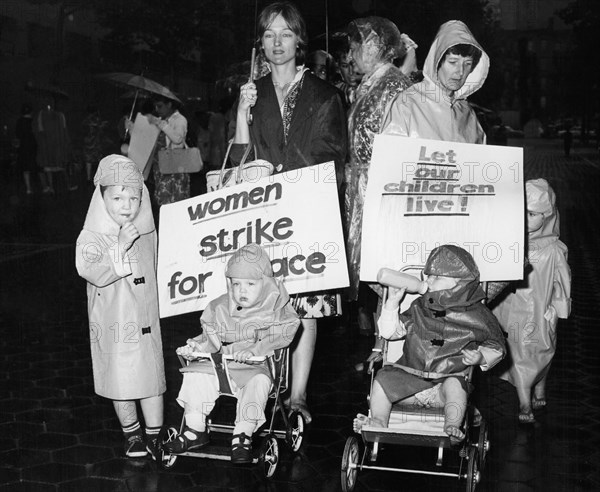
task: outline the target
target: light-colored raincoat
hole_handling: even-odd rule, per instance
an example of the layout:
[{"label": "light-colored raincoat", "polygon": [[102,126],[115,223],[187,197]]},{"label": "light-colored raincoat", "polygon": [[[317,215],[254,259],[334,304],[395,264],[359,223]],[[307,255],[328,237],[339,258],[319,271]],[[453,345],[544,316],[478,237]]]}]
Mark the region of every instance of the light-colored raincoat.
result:
[{"label": "light-colored raincoat", "polygon": [[[156,279],[157,239],[148,190],[143,183],[143,177],[133,162],[123,156],[111,155],[101,161],[94,180],[96,185],[82,231],[77,239],[76,254],[76,265],[79,275],[87,281],[88,310],[95,391],[98,395],[115,400],[129,400],[146,398],[163,394],[166,388],[158,307],[158,295]],[[133,223],[141,235],[128,251],[123,261],[118,253],[117,241],[120,228],[107,212],[100,190],[100,185],[117,184],[143,188],[139,212]]]},{"label": "light-colored raincoat", "polygon": [[348,118],[350,149],[350,161],[345,170],[345,180],[347,184],[345,192],[345,221],[347,229],[347,248],[350,280],[349,295],[350,299],[356,299],[358,295],[363,211],[374,138],[381,130],[381,126],[387,105],[396,95],[411,85],[411,80],[392,64],[390,59],[405,52],[402,37],[396,26],[389,20],[377,17],[370,17],[353,21],[361,37],[363,46],[371,42],[388,48],[382,56],[390,60],[364,76],[356,91],[355,100],[351,108]]},{"label": "light-colored raincoat", "polygon": [[529,180],[526,184],[527,209],[544,214],[544,222],[540,230],[530,233],[528,243],[528,258],[531,266],[526,270],[526,278],[518,284],[514,293],[510,293],[493,311],[507,334],[509,354],[505,362],[511,366],[500,376],[517,387],[532,388],[547,374],[556,349],[556,329],[558,318],[568,318],[571,307],[571,278],[570,269],[567,263],[567,246],[558,239],[558,212],[555,205],[555,194],[544,179]]},{"label": "light-colored raincoat", "polygon": [[[230,354],[249,349],[255,356],[272,356],[275,350],[287,347],[293,340],[300,323],[298,315],[291,305],[289,296],[283,284],[274,278],[270,261],[266,253],[260,257],[262,264],[252,261],[257,250],[265,252],[257,244],[249,244],[240,249],[229,261],[226,273],[228,277],[247,278],[262,278],[264,282],[258,303],[251,307],[243,308],[236,303],[231,290],[210,302],[201,317],[202,334],[193,339],[202,345],[202,352]],[[230,361],[228,365],[229,375],[240,389],[253,377],[258,374],[264,374],[271,377],[266,363],[252,365]],[[214,370],[210,361],[199,361],[185,367],[182,372],[197,372],[214,375]],[[259,272],[261,276],[249,276],[243,273],[228,273],[241,271],[231,267],[236,260],[246,264],[241,266],[246,272],[253,267],[254,272]]]},{"label": "light-colored raincoat", "polygon": [[[453,20],[445,23],[441,26],[430,49],[423,68],[424,80],[412,86],[395,97],[388,108],[383,124],[383,133],[411,137],[471,143],[485,143],[485,134],[466,98],[482,87],[489,69],[489,57],[475,39],[465,24],[460,21]],[[437,71],[438,65],[447,49],[458,44],[472,45],[481,50],[481,58],[461,89],[455,92],[452,98],[448,97],[439,85]]]}]

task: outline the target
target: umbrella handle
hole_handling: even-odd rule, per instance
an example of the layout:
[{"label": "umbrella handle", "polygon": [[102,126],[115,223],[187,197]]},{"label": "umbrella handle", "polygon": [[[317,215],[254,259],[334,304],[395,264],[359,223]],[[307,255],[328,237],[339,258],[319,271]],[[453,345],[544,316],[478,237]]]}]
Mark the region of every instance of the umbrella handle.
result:
[{"label": "umbrella handle", "polygon": [[[133,103],[131,109],[129,117],[130,122],[132,120],[133,114],[137,100],[139,91],[137,90],[136,90]],[[129,132],[129,130],[126,126],[125,131],[125,136],[126,138]]]},{"label": "umbrella handle", "polygon": [[[253,82],[254,71],[255,67],[256,52],[256,48],[254,47],[252,48],[251,57],[251,62],[250,73],[248,82]],[[248,125],[251,125],[253,121],[253,116],[251,112],[251,108],[250,106],[247,110],[246,120]]]}]

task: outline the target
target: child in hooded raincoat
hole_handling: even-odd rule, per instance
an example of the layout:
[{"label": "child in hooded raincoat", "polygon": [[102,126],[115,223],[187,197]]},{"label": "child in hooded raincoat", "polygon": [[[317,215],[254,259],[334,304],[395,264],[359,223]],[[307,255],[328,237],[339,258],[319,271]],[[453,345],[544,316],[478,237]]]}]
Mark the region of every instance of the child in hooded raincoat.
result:
[{"label": "child in hooded raincoat", "polygon": [[[233,463],[251,463],[251,436],[266,421],[264,413],[272,382],[267,362],[253,363],[248,359],[253,356],[268,356],[291,343],[300,323],[284,286],[274,278],[270,259],[266,251],[257,244],[252,243],[240,248],[229,260],[226,268],[227,292],[209,303],[201,318],[202,333],[177,350],[178,354],[190,360],[194,359],[194,352],[233,354],[235,360],[228,363],[228,370],[232,383],[232,391],[238,400],[236,418],[232,441],[231,459]],[[200,448],[209,442],[205,421],[219,395],[219,385],[211,361],[195,362],[181,371],[185,373],[177,400],[184,409],[186,425],[181,435],[164,446],[171,452],[179,453]]]},{"label": "child in hooded raincoat", "polygon": [[[158,293],[156,279],[157,238],[148,191],[142,175],[133,161],[120,155],[109,155],[101,160],[94,178],[95,188],[82,231],[77,239],[76,254],[76,265],[79,275],[87,281],[88,311],[95,392],[99,395],[111,399],[126,438],[125,451],[127,457],[145,456],[149,451],[156,460],[158,447],[158,435],[163,423],[163,394],[166,388],[158,307]],[[138,419],[136,400],[140,401],[146,427],[146,443]]]},{"label": "child in hooded raincoat", "polygon": [[[453,443],[460,442],[466,437],[461,429],[470,389],[466,376],[469,366],[479,365],[486,372],[504,357],[506,344],[499,324],[489,309],[481,302],[485,295],[480,285],[479,271],[471,255],[463,249],[452,245],[444,245],[432,250],[423,271],[427,277],[428,291],[412,303],[408,310],[400,314],[398,308],[406,289],[389,288],[389,295],[383,307],[378,323],[380,337],[392,340],[406,337],[401,358],[393,365],[384,366],[375,377],[370,400],[372,426],[387,427],[392,405],[398,401],[425,406],[443,406],[445,416],[444,429]],[[366,416],[359,414],[354,422],[354,428],[357,433],[368,420]]]},{"label": "child in hooded raincoat", "polygon": [[567,247],[559,238],[559,219],[554,192],[545,179],[534,179],[526,182],[528,246],[528,257],[530,265],[526,271],[526,278],[518,284],[515,291],[508,294],[493,311],[507,334],[510,367],[500,376],[516,387],[519,399],[519,421],[523,423],[535,423],[533,410],[543,408],[546,404],[545,388],[547,375],[556,349],[556,329],[558,318],[566,319],[570,315],[571,302],[570,298],[571,282],[570,268],[567,263]]}]

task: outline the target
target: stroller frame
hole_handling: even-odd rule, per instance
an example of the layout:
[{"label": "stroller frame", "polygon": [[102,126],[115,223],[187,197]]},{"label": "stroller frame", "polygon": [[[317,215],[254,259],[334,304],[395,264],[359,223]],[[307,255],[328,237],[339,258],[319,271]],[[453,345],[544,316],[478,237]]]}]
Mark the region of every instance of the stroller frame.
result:
[{"label": "stroller frame", "polygon": [[[257,454],[253,448],[252,464],[260,463],[264,468],[266,478],[272,478],[276,471],[280,455],[278,439],[283,439],[293,453],[298,452],[302,446],[304,430],[306,425],[303,415],[299,412],[295,411],[288,414],[285,410],[281,396],[287,388],[288,381],[289,353],[288,348],[284,348],[275,351],[274,355],[266,357],[251,357],[250,361],[259,362],[267,361],[273,382],[266,410],[267,422],[256,431],[253,436],[264,438]],[[202,449],[178,453],[170,453],[164,448],[164,444],[176,439],[184,430],[185,426],[185,414],[178,429],[174,427],[168,427],[162,439],[162,456],[159,464],[165,469],[171,469],[179,456],[230,461],[231,459],[229,447],[209,445]],[[226,363],[234,359],[231,355],[200,353],[194,355],[196,359],[210,359],[219,382],[219,398],[224,395],[233,397],[231,390],[231,382]],[[206,431],[222,434],[233,434],[234,424],[215,423],[207,415],[206,426]],[[282,416],[283,428],[275,428],[275,418],[278,413]],[[182,368],[189,366],[190,362],[179,355]]]}]

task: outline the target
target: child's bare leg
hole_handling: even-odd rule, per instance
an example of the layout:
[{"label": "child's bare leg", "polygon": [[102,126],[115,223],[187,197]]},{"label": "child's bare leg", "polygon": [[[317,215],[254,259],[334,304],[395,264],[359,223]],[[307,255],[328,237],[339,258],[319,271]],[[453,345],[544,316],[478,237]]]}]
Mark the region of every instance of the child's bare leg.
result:
[{"label": "child's bare leg", "polygon": [[147,427],[161,427],[163,424],[163,416],[164,412],[163,395],[156,396],[143,399],[141,399],[140,403],[145,423]]},{"label": "child's bare leg", "polygon": [[540,409],[546,406],[546,400],[545,391],[547,376],[547,372],[542,379],[534,386],[534,396],[532,400],[532,406],[534,410]]},{"label": "child's bare leg", "polygon": [[118,418],[121,425],[124,428],[128,427],[137,422],[138,420],[137,410],[135,401],[131,401],[113,400],[113,405]]},{"label": "child's bare leg", "polygon": [[467,394],[456,377],[450,377],[445,379],[440,388],[441,399],[444,404],[444,414],[445,418],[444,427],[444,431],[450,436],[451,442],[457,443],[462,441],[465,435],[461,428],[466,411],[467,399]]},{"label": "child's bare leg", "polygon": [[392,405],[381,385],[375,379],[370,398],[371,419],[370,420],[365,416],[361,414],[358,414],[353,423],[353,428],[355,432],[359,433],[363,425],[368,424],[374,427],[386,427],[388,426]]},{"label": "child's bare leg", "polygon": [[520,423],[531,423],[535,422],[531,404],[531,387],[528,386],[526,387],[517,386],[517,393],[519,401],[519,414],[518,418]]}]

